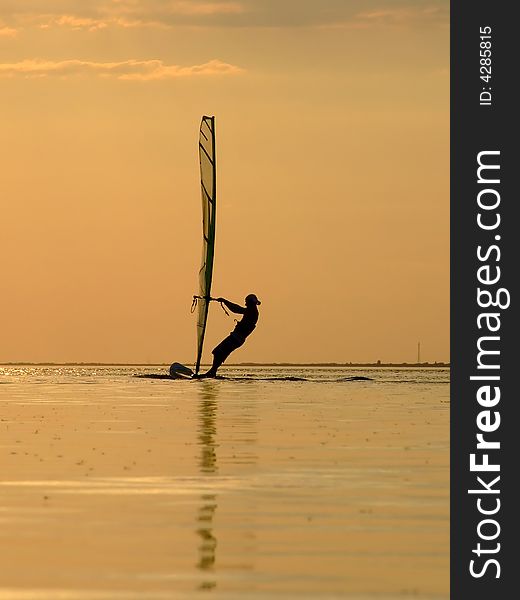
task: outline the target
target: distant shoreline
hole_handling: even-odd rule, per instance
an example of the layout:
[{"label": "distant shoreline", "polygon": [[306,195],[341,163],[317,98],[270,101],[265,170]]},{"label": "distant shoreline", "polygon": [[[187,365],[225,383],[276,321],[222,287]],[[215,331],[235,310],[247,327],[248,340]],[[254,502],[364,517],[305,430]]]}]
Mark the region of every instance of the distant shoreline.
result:
[{"label": "distant shoreline", "polygon": [[[246,362],[242,363],[232,363],[223,366],[234,367],[339,367],[343,368],[360,367],[393,368],[397,367],[416,368],[450,368],[450,363],[439,362],[431,363],[384,363],[380,362],[372,363],[337,363],[333,362],[325,363],[291,363],[287,362],[271,363],[265,363]],[[65,363],[43,362],[6,362],[0,364],[0,366],[94,366],[149,367],[169,367],[169,363],[106,363],[84,362],[69,362]]]}]

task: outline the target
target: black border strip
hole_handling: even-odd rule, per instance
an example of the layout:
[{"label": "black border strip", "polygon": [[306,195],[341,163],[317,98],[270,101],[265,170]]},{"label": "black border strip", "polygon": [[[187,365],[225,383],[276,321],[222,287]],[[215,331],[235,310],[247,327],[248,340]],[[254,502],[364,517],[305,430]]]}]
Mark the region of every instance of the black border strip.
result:
[{"label": "black border strip", "polygon": [[[516,597],[516,531],[518,519],[515,513],[520,507],[516,482],[518,448],[515,441],[520,438],[518,411],[518,392],[514,385],[516,336],[519,331],[516,308],[518,296],[517,223],[514,216],[519,194],[512,188],[518,171],[514,134],[518,118],[513,108],[516,71],[513,64],[516,57],[514,3],[473,0],[469,2],[451,2],[451,426],[451,598],[458,600],[494,600]],[[479,368],[477,341],[489,333],[484,326],[479,328],[479,315],[488,312],[499,313],[500,329],[494,333],[500,339],[483,342],[501,354],[481,356],[481,364],[499,364],[497,369]],[[500,424],[497,430],[484,434],[486,439],[500,441],[500,449],[477,450],[478,420],[487,409],[494,424],[499,412]],[[495,294],[500,287],[510,292],[511,304],[508,308],[478,306],[478,287]],[[478,390],[489,384],[494,391],[495,384],[500,387],[500,402],[492,408],[482,406],[477,399]],[[491,78],[482,80],[481,59],[485,59],[486,26],[491,28]],[[487,453],[489,462],[500,466],[500,472],[470,471],[471,453],[481,463]],[[478,269],[487,264],[493,277],[500,267],[500,281],[492,286],[478,281]],[[484,194],[481,199],[501,198],[496,211],[482,210],[478,204],[479,194],[484,188],[496,190]],[[481,161],[500,165],[499,171],[483,170],[480,184],[478,179],[479,152],[501,152],[481,155]],[[478,213],[490,223],[500,213],[500,226],[494,230],[486,230],[478,226]],[[500,376],[500,381],[470,380],[472,376]],[[487,260],[479,259],[477,252],[483,257],[494,243],[499,250],[491,251]],[[491,183],[494,173],[499,173],[500,183]],[[492,491],[487,492],[477,477],[486,483]],[[496,514],[483,514],[482,510],[494,511],[499,506]],[[501,480],[490,485],[497,475]]]}]

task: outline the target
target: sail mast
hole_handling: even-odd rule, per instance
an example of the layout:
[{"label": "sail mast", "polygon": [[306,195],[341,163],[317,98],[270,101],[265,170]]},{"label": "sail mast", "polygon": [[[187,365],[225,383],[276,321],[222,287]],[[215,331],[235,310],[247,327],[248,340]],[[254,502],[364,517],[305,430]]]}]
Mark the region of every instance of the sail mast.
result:
[{"label": "sail mast", "polygon": [[199,372],[207,321],[211,288],[214,256],[216,214],[216,161],[215,138],[215,117],[203,116],[200,127],[199,138],[199,154],[202,204],[203,238],[201,267],[199,271],[199,293],[197,323],[197,355],[195,367],[195,374]]}]

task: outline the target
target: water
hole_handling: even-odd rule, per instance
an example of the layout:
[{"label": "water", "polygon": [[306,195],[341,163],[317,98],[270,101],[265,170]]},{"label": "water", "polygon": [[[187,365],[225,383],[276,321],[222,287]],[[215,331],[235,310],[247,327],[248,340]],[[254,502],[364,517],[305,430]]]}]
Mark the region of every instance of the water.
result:
[{"label": "water", "polygon": [[0,366],[0,510],[0,600],[156,600],[180,598],[335,598],[389,600],[414,597],[432,599],[449,598],[449,373],[448,369],[256,367],[222,369],[223,380],[176,381],[135,378],[134,374],[165,373],[166,367]]}]

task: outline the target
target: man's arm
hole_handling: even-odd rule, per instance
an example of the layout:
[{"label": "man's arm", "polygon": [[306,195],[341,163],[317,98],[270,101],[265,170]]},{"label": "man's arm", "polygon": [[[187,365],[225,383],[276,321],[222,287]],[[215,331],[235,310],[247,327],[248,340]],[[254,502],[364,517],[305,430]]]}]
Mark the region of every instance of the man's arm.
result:
[{"label": "man's arm", "polygon": [[233,312],[237,314],[244,314],[246,309],[243,307],[227,300],[224,298],[220,297],[216,299],[216,301],[221,302],[226,305],[227,308]]}]

